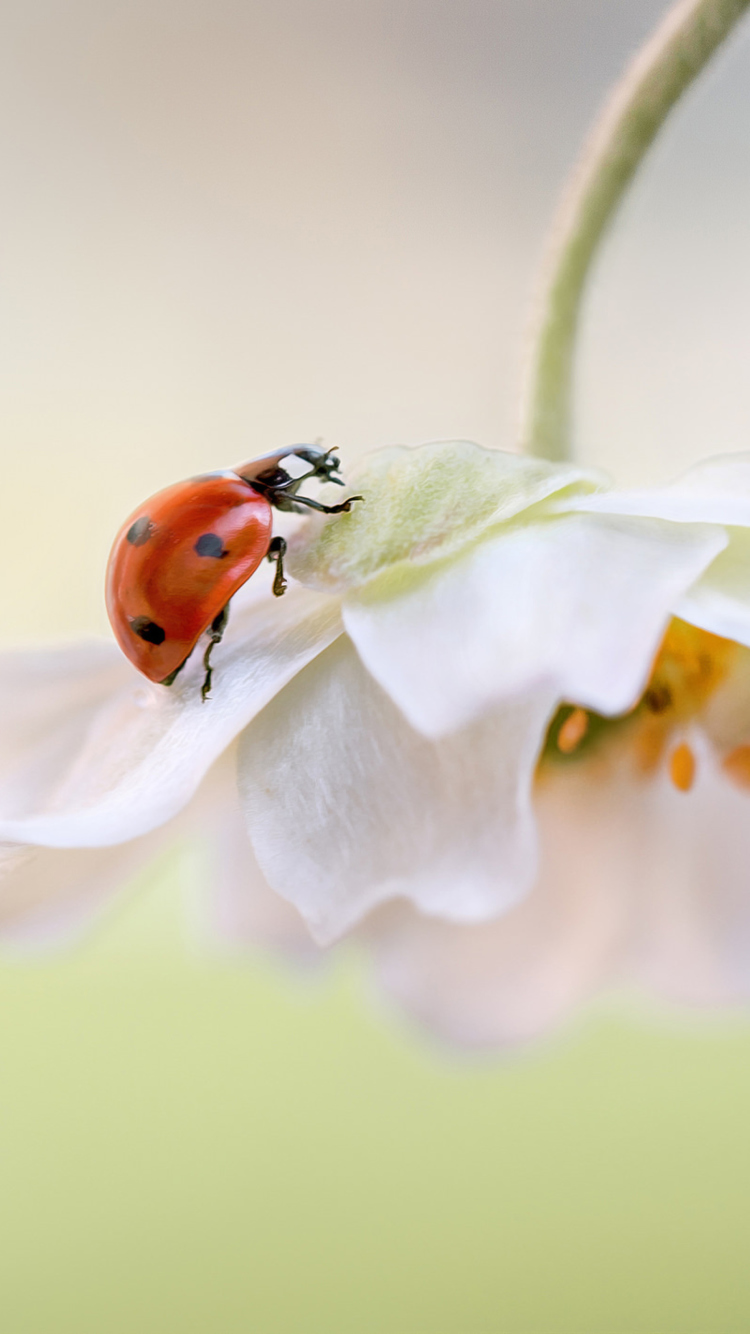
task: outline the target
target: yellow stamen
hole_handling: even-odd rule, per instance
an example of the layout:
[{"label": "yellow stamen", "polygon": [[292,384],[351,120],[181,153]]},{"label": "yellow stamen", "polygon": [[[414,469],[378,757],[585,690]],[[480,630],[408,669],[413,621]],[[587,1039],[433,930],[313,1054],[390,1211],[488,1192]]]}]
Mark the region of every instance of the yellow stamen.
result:
[{"label": "yellow stamen", "polygon": [[[602,768],[612,762],[627,764],[636,775],[646,779],[666,770],[678,791],[689,791],[695,780],[697,759],[688,745],[679,741],[693,724],[701,725],[713,695],[737,669],[739,655],[746,654],[743,671],[750,671],[750,650],[679,620],[672,619],[657,653],[643,694],[629,711],[613,718],[565,702],[550,724],[538,771],[539,777],[569,756],[582,763]],[[750,743],[733,751],[724,762],[728,779],[750,790]]]},{"label": "yellow stamen", "polygon": [[692,788],[694,782],[696,765],[694,754],[690,746],[683,742],[678,745],[672,753],[669,763],[669,773],[672,783],[679,791],[686,792]]},{"label": "yellow stamen", "polygon": [[725,677],[731,666],[737,645],[678,620],[672,619],[655,661],[650,682],[644,696],[645,707],[656,716],[666,714],[683,718],[693,716],[701,710],[712,693]]},{"label": "yellow stamen", "polygon": [[589,721],[586,711],[579,707],[575,707],[560,727],[557,738],[558,749],[564,754],[570,754],[578,747],[588,731]]},{"label": "yellow stamen", "polygon": [[737,747],[723,759],[722,766],[729,779],[738,787],[745,789],[750,788],[750,745],[745,744]]}]

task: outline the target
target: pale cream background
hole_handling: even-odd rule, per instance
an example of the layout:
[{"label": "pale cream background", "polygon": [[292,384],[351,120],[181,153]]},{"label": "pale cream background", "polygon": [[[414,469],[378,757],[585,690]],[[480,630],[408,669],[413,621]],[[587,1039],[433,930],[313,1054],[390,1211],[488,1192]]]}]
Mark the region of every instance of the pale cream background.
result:
[{"label": "pale cream background", "polygon": [[[661,10],[656,0],[315,0],[274,3],[33,2],[5,8],[0,63],[0,280],[2,284],[0,583],[5,641],[105,629],[100,580],[111,536],[128,510],[162,484],[287,442],[322,437],[341,446],[345,460],[385,442],[464,437],[507,448],[514,444],[523,331],[538,254],[555,195],[608,82]],[[750,199],[750,33],[744,32],[680,109],[628,203],[620,228],[604,255],[585,331],[578,451],[630,480],[660,478],[707,452],[745,447],[750,421],[750,332],[747,218]]]}]

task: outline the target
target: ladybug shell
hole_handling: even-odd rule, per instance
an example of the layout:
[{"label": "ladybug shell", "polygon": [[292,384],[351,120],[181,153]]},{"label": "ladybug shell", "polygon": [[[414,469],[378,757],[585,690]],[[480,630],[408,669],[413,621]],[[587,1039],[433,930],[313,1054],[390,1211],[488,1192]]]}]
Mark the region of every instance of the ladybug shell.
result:
[{"label": "ladybug shell", "polygon": [[233,472],[212,473],[180,483],[159,492],[135,511],[122,527],[114,543],[107,570],[106,607],[118,643],[131,662],[152,681],[162,681],[185,661],[203,632],[257,568],[269,549],[273,516],[269,502]]}]

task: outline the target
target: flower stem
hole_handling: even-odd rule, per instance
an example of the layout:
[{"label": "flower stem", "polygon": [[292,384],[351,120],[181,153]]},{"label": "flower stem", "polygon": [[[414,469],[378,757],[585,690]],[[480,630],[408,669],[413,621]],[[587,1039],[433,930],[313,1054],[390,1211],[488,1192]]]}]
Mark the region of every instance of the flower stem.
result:
[{"label": "flower stem", "polygon": [[631,62],[599,114],[563,195],[551,231],[537,311],[520,440],[525,451],[554,461],[571,457],[572,387],[576,336],[587,277],[602,237],[640,163],[670,111],[748,7],[750,0],[678,0]]}]

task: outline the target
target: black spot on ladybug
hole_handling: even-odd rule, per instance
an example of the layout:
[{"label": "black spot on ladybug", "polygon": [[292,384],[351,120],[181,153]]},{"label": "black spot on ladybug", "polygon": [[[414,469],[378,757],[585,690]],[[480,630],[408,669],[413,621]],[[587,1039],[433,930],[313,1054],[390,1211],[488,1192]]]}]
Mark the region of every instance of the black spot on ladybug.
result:
[{"label": "black spot on ladybug", "polygon": [[145,616],[139,616],[130,621],[130,626],[133,632],[146,642],[156,645],[160,645],[164,642],[166,635],[163,628]]},{"label": "black spot on ladybug", "polygon": [[205,533],[198,538],[194,545],[194,550],[199,556],[219,559],[227,555],[228,551],[224,548],[222,540],[217,534],[211,533]]},{"label": "black spot on ladybug", "polygon": [[135,546],[140,546],[146,543],[151,536],[154,529],[154,526],[148,516],[142,516],[133,523],[126,534],[126,538],[129,543]]}]

